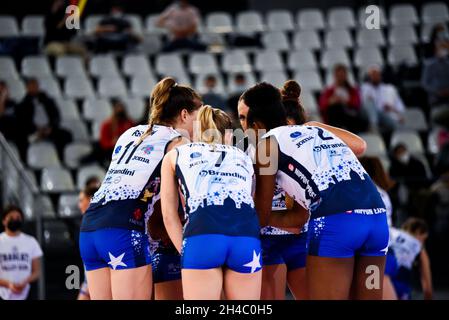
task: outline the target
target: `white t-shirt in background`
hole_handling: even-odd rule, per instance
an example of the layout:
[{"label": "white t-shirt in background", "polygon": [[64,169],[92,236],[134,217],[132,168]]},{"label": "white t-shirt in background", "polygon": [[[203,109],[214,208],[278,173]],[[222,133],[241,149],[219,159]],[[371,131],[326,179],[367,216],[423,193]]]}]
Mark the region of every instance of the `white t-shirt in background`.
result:
[{"label": "white t-shirt in background", "polygon": [[[7,280],[14,283],[20,283],[32,274],[32,260],[41,257],[43,254],[39,245],[35,238],[27,234],[21,233],[17,236],[9,236],[4,232],[0,234],[0,279]],[[20,294],[13,294],[9,288],[0,287],[0,297],[5,300],[25,300],[29,294],[30,285],[28,284]]]}]

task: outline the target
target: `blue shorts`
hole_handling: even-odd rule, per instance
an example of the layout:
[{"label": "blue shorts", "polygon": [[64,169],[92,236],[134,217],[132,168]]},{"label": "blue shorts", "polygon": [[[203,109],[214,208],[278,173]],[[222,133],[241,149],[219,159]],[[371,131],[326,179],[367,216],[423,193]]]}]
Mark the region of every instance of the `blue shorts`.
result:
[{"label": "blue shorts", "polygon": [[386,215],[385,213],[373,214],[369,215],[354,213],[341,213],[324,216],[310,220],[308,234],[308,254],[314,256],[340,258],[348,258],[356,256],[383,256],[387,255],[389,236],[389,232]]},{"label": "blue shorts", "polygon": [[397,281],[393,279],[392,282],[394,288],[397,296],[399,300],[411,300],[411,295],[412,289],[409,283],[401,282],[402,281]]},{"label": "blue shorts", "polygon": [[253,273],[261,270],[262,266],[261,249],[261,244],[259,239],[254,237],[235,236],[231,236],[216,234],[209,234],[205,235],[197,235],[184,238],[182,250],[181,263],[183,269],[211,269],[221,267],[226,267],[234,271],[241,273]]},{"label": "blue shorts", "polygon": [[272,265],[285,264],[288,270],[293,270],[299,268],[304,268],[306,264],[307,248],[307,233],[302,233],[298,235],[294,234],[290,235],[261,235],[263,265]]},{"label": "blue shorts", "polygon": [[396,257],[394,253],[393,249],[389,248],[388,250],[385,267],[385,275],[387,275],[392,279],[397,275],[398,271],[398,266]]},{"label": "blue shorts", "polygon": [[158,283],[177,280],[181,280],[181,256],[177,253],[154,253],[151,258],[153,278],[153,283]]},{"label": "blue shorts", "polygon": [[107,228],[94,231],[86,232],[80,232],[80,238],[79,243],[81,256],[87,272],[89,271],[107,267],[115,270],[136,268],[151,264],[151,260],[149,250],[148,238],[146,234],[138,231],[118,228]]}]

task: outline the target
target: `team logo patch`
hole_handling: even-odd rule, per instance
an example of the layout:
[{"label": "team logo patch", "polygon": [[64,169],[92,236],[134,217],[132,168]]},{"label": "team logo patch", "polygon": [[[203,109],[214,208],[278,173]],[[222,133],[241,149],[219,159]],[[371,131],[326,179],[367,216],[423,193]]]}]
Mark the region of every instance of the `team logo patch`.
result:
[{"label": "team logo patch", "polygon": [[147,146],[143,146],[141,150],[146,154],[148,155],[154,150],[154,146],[152,145],[145,145]]},{"label": "team logo patch", "polygon": [[114,151],[114,154],[118,154],[120,151],[122,147],[122,145],[121,147],[120,145],[116,147]]},{"label": "team logo patch", "polygon": [[293,164],[289,164],[288,167],[288,168],[290,171],[294,171],[295,167],[294,168]]},{"label": "team logo patch", "polygon": [[190,154],[190,158],[193,159],[201,157],[203,155],[199,152],[194,152]]},{"label": "team logo patch", "polygon": [[290,137],[294,139],[299,137],[300,135],[301,137],[301,132],[297,131],[292,133],[291,132]]}]

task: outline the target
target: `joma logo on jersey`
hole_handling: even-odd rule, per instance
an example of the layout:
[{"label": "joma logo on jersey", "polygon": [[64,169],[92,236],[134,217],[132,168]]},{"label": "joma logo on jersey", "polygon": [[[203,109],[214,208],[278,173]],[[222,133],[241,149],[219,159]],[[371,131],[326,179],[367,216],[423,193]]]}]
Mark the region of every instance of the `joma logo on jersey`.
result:
[{"label": "joma logo on jersey", "polygon": [[134,160],[142,162],[149,164],[150,160],[146,158],[138,156],[133,156],[132,160]]},{"label": "joma logo on jersey", "polygon": [[297,143],[296,146],[299,148],[300,147],[307,142],[313,139],[313,138],[314,137],[310,136],[306,138],[305,138]]}]

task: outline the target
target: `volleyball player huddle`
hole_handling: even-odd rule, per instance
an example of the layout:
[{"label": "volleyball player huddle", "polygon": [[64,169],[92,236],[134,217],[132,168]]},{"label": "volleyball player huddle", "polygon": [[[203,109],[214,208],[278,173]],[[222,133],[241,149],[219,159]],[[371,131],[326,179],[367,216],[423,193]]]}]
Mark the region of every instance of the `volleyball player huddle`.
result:
[{"label": "volleyball player huddle", "polygon": [[381,299],[385,258],[388,247],[388,229],[385,206],[375,186],[357,158],[367,148],[363,140],[347,131],[315,122],[306,122],[303,109],[299,101],[301,88],[295,81],[287,81],[282,90],[266,83],[257,84],[243,93],[238,106],[241,125],[248,134],[244,150],[233,146],[232,121],[222,110],[202,105],[200,96],[191,88],[179,85],[171,78],[164,78],[153,89],[149,124],[128,129],[117,141],[107,174],[83,219],[80,238],[81,255],[86,269],[91,299],[284,299],[286,283],[296,299]]}]

